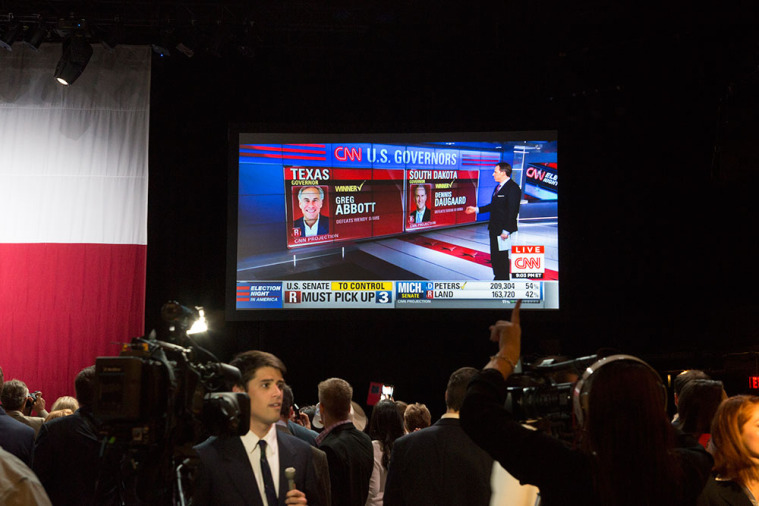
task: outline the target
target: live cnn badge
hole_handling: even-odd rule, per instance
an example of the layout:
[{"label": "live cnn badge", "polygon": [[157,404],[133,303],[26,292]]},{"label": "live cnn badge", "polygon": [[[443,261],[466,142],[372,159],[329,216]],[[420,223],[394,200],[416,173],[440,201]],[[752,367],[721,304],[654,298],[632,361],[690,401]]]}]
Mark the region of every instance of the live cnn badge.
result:
[{"label": "live cnn badge", "polygon": [[534,278],[536,279],[543,278],[545,270],[545,246],[532,246],[520,245],[518,246],[512,246],[511,253],[511,274],[513,278]]}]

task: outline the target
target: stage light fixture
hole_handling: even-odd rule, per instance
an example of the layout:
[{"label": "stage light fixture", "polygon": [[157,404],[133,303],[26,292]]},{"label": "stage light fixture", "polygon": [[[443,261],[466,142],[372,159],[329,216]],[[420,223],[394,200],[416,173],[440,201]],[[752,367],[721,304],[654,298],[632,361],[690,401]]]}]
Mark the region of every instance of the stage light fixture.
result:
[{"label": "stage light fixture", "polygon": [[161,30],[159,41],[153,44],[152,45],[153,52],[162,58],[172,56],[172,49],[176,48],[177,42],[177,38],[173,28],[168,27]]},{"label": "stage light fixture", "polygon": [[47,29],[43,23],[38,23],[35,25],[29,26],[24,36],[23,44],[35,51],[38,51],[41,44],[46,38],[48,33]]},{"label": "stage light fixture", "polygon": [[8,51],[12,51],[12,46],[16,39],[20,30],[20,25],[16,23],[9,24],[4,30],[0,30],[0,47],[2,47]]},{"label": "stage light fixture", "polygon": [[60,84],[65,85],[70,85],[81,75],[89,61],[93,53],[93,49],[87,40],[83,31],[73,31],[69,37],[64,40],[62,50],[62,55],[57,65],[55,72],[55,77]]},{"label": "stage light fixture", "polygon": [[174,40],[175,44],[173,47],[175,49],[180,53],[189,58],[193,57],[199,45],[198,31],[195,25],[195,21],[193,20],[188,28],[178,30]]},{"label": "stage light fixture", "polygon": [[194,322],[189,330],[187,330],[187,334],[190,335],[205,332],[208,330],[208,326],[203,307],[199,306],[195,306],[198,313],[198,319]]}]

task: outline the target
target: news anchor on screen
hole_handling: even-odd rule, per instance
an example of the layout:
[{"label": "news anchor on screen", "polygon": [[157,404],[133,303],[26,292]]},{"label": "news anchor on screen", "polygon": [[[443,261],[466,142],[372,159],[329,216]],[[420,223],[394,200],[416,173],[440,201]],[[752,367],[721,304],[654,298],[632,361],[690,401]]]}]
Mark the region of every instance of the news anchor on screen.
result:
[{"label": "news anchor on screen", "polygon": [[329,217],[325,215],[321,215],[321,210],[324,200],[324,192],[322,188],[314,186],[307,186],[300,189],[298,195],[299,207],[303,213],[302,217],[295,220],[293,226],[295,235],[302,237],[308,237],[329,234]]},{"label": "news anchor on screen", "polygon": [[425,185],[420,184],[414,186],[413,195],[416,208],[409,216],[409,224],[428,222],[431,221],[431,213],[430,209],[426,207],[426,203],[428,195],[427,188]]},{"label": "news anchor on screen", "polygon": [[490,212],[490,218],[488,226],[490,241],[491,264],[493,268],[495,280],[510,280],[509,248],[499,249],[499,238],[504,241],[510,238],[514,240],[513,235],[518,231],[517,220],[519,212],[521,196],[521,188],[511,179],[512,169],[511,165],[505,162],[500,162],[494,166],[493,178],[498,184],[495,189],[490,203],[481,207],[468,206],[465,210],[466,214],[485,212]]}]

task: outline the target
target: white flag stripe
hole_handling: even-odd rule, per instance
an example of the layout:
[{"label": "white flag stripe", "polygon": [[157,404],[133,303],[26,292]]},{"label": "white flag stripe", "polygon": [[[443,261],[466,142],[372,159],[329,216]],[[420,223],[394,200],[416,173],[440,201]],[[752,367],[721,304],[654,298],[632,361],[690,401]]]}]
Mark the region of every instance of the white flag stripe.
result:
[{"label": "white flag stripe", "polygon": [[96,45],[90,63],[78,80],[69,87],[58,85],[52,77],[60,52],[60,45],[45,44],[37,54],[20,44],[15,44],[13,53],[0,54],[0,68],[23,69],[19,72],[0,72],[0,243],[68,243],[147,244],[148,147],[150,50],[144,47],[119,46],[112,53]]},{"label": "white flag stripe", "polygon": [[70,243],[147,244],[147,192],[145,179],[136,177],[102,178],[93,178],[89,176],[4,177],[0,178],[0,207],[4,208],[0,220],[0,242],[11,243]]}]

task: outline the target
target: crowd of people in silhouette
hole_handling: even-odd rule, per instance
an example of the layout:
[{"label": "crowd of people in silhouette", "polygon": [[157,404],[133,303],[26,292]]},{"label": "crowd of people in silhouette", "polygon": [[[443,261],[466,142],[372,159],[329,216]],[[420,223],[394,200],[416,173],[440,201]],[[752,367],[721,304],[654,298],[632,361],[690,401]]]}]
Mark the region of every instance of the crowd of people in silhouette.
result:
[{"label": "crowd of people in silhouette", "polygon": [[[423,402],[404,402],[385,395],[371,407],[370,416],[354,399],[351,383],[343,378],[326,378],[315,387],[319,403],[298,408],[291,387],[285,382],[286,366],[277,356],[259,349],[241,352],[230,362],[242,375],[232,391],[246,394],[250,402],[250,425],[245,435],[214,435],[193,445],[198,465],[186,502],[195,505],[249,505],[388,506],[412,504],[505,506],[598,505],[696,505],[701,506],[756,505],[759,494],[759,396],[727,393],[722,382],[697,369],[683,371],[672,381],[676,413],[673,419],[667,415],[668,390],[657,371],[636,356],[605,355],[572,378],[572,441],[556,437],[538,420],[521,420],[505,402],[521,360],[521,328],[517,303],[510,320],[497,321],[490,328],[495,354],[483,358],[484,367],[460,367],[439,390],[447,411],[435,417]],[[94,365],[77,373],[72,394],[55,400],[49,412],[42,392],[31,392],[20,378],[5,381],[0,368],[0,500],[3,504],[84,505],[143,503],[120,479],[125,461],[109,461],[102,451],[105,445],[93,407],[96,401],[97,379]]]}]

